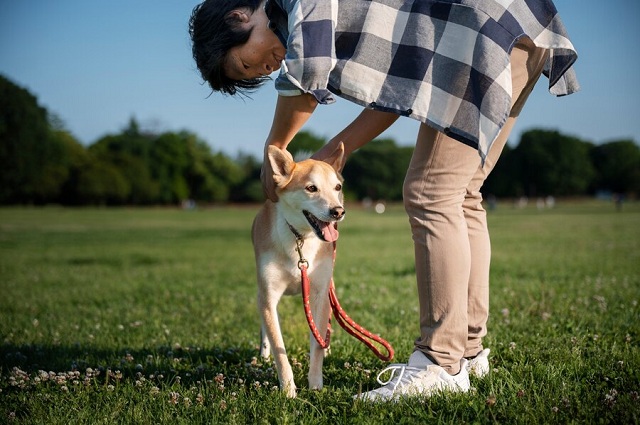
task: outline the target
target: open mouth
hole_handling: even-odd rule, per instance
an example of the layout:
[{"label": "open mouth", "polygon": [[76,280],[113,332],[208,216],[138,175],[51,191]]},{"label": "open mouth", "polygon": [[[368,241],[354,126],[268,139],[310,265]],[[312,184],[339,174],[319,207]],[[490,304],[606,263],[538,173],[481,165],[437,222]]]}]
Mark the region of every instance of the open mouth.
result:
[{"label": "open mouth", "polygon": [[307,210],[303,210],[303,214],[304,214],[307,220],[312,227],[316,235],[322,240],[329,242],[333,242],[338,239],[339,233],[335,227],[332,222],[326,222],[319,219]]}]

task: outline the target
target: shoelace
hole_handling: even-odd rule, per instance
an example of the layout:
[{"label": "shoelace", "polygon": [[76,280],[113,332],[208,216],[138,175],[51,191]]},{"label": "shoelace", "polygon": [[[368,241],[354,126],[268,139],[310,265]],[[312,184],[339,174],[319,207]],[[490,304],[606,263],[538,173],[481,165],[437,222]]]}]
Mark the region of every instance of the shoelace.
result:
[{"label": "shoelace", "polygon": [[[407,369],[418,372],[422,370],[414,367],[410,367],[406,364],[392,364],[381,371],[376,378],[378,383],[384,387],[389,384],[393,381],[397,371],[400,371],[396,381],[393,385],[392,394],[393,394],[401,383]],[[392,373],[387,381],[382,381],[380,377],[390,371]]]}]

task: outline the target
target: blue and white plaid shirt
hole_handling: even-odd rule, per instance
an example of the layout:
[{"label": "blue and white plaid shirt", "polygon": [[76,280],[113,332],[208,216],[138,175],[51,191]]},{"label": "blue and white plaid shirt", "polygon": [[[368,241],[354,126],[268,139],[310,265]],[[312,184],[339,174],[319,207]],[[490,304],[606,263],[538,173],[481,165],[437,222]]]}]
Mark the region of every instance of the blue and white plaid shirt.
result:
[{"label": "blue and white plaid shirt", "polygon": [[271,26],[288,50],[275,86],[281,96],[295,96],[304,92],[313,94],[320,103],[334,103],[334,94],[366,107],[411,117],[427,124],[466,144],[477,148],[483,160],[509,115],[511,103],[510,51],[519,38],[528,36],[537,46],[551,50],[545,69],[551,94],[564,95],[576,92],[579,88],[572,65],[578,57],[551,0],[268,0],[266,7]]}]

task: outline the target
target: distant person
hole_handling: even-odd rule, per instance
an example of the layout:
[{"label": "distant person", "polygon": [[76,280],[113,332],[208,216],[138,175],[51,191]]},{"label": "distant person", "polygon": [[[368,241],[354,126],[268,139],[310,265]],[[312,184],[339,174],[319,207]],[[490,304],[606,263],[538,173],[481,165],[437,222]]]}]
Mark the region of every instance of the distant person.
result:
[{"label": "distant person", "polygon": [[624,194],[614,193],[613,196],[614,201],[616,209],[618,212],[622,211],[624,199]]},{"label": "distant person", "polygon": [[[488,350],[482,346],[489,310],[490,242],[480,188],[498,159],[524,103],[542,72],[549,78],[550,93],[563,96],[579,90],[572,65],[578,57],[551,0],[474,1],[314,0],[207,0],[194,9],[190,22],[193,56],[202,76],[213,90],[228,94],[246,93],[261,86],[272,72],[281,70],[274,84],[279,93],[271,129],[265,143],[285,149],[319,104],[334,103],[336,95],[364,107],[360,115],[313,156],[323,160],[342,141],[347,155],[375,138],[403,115],[421,121],[415,149],[403,186],[404,202],[413,234],[420,315],[420,334],[407,364],[390,366],[392,377],[379,388],[356,396],[368,400],[390,400],[403,395],[428,395],[437,390],[468,391],[470,373],[482,376],[489,372]],[[263,162],[263,184],[268,198],[276,200],[269,162]],[[241,117],[242,126],[250,122],[250,117]]]}]

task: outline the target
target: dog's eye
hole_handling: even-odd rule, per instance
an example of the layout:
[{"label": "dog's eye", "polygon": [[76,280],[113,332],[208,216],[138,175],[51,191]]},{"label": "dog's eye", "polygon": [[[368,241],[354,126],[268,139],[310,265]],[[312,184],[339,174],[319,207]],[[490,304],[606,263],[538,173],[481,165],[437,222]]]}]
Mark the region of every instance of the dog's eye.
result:
[{"label": "dog's eye", "polygon": [[341,184],[337,184],[335,187],[335,190],[338,191],[342,190],[342,186]]},{"label": "dog's eye", "polygon": [[314,185],[310,185],[306,187],[306,190],[309,192],[314,193],[318,191],[318,188]]}]

